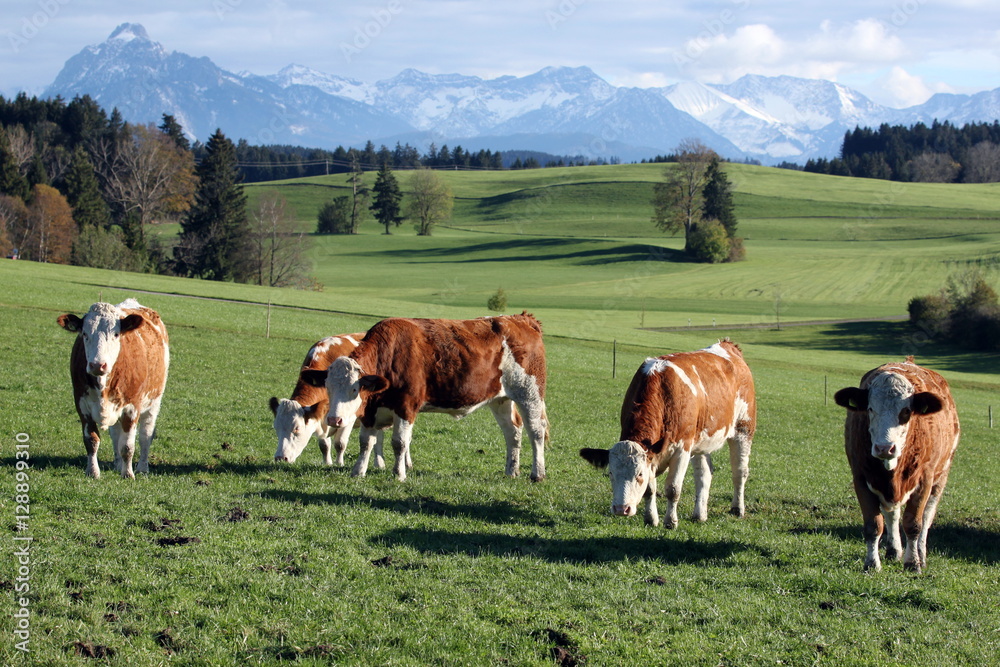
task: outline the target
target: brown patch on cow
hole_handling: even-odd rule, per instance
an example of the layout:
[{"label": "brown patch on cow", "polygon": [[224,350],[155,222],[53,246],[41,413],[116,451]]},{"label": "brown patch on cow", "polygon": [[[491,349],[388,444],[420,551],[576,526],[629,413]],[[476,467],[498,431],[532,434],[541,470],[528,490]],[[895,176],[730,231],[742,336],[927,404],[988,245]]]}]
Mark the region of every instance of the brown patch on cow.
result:
[{"label": "brown patch on cow", "polygon": [[226,514],[222,519],[229,522],[242,522],[250,519],[250,512],[238,506],[235,506],[228,510]]},{"label": "brown patch on cow", "polygon": [[159,538],[156,543],[160,546],[183,546],[191,544],[196,544],[201,542],[200,538],[191,536],[175,536],[173,537],[169,537]]},{"label": "brown patch on cow", "polygon": [[71,644],[75,655],[87,658],[104,660],[112,658],[116,656],[116,650],[108,646],[97,644],[87,641],[76,641]]}]

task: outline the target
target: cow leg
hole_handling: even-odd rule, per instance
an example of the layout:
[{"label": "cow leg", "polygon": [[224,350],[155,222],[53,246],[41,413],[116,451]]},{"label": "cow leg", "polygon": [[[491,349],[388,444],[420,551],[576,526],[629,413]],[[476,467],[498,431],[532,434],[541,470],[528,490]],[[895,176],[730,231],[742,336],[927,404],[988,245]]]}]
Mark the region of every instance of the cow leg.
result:
[{"label": "cow leg", "polygon": [[[375,434],[375,440],[374,449],[376,464],[377,469],[385,469],[384,448],[384,441],[385,429],[378,429]],[[407,452],[407,456],[409,456],[409,452]],[[411,463],[408,467],[412,467]]]},{"label": "cow leg", "polygon": [[710,455],[696,455],[691,458],[695,487],[695,504],[691,519],[697,522],[705,522],[707,518],[709,496],[713,475]]},{"label": "cow leg", "polygon": [[859,501],[863,518],[863,534],[866,545],[866,556],[864,564],[864,571],[881,571],[881,564],[878,550],[880,541],[884,528],[884,523],[878,498],[867,487],[865,480],[859,477],[854,477],[854,483],[855,491]]},{"label": "cow leg", "polygon": [[935,518],[940,496],[941,489],[937,488],[937,494],[932,493],[928,500],[924,509],[922,527],[917,540],[917,557],[924,567],[926,567],[927,557],[926,543],[929,530]]},{"label": "cow leg", "polygon": [[730,460],[734,491],[731,507],[731,514],[742,518],[745,514],[745,487],[749,474],[749,463],[752,441],[751,436],[741,425],[737,425],[736,433],[729,443]]},{"label": "cow leg", "polygon": [[331,453],[331,444],[337,455],[335,465],[341,468],[344,464],[344,457],[351,433],[351,429],[343,428],[338,428],[322,427],[317,432],[317,436],[321,453],[323,457],[324,464],[328,466],[334,465],[334,461]]},{"label": "cow leg", "polygon": [[108,430],[114,454],[113,466],[116,471],[121,473],[122,467],[120,448],[123,441],[123,431],[120,422],[110,426]]},{"label": "cow leg", "polygon": [[395,456],[394,468],[393,472],[399,482],[405,481],[406,477],[406,465],[409,455],[409,449],[412,436],[413,423],[397,416],[394,419],[392,440],[392,444]]},{"label": "cow leg", "polygon": [[127,479],[135,479],[132,463],[137,433],[137,424],[128,415],[123,415],[121,421],[119,422],[120,428],[118,436],[115,440],[120,458],[120,470],[122,478]]},{"label": "cow leg", "polygon": [[376,429],[366,427],[362,425],[359,431],[360,450],[358,458],[352,470],[351,477],[364,477],[367,472],[371,452],[376,443],[378,433]]},{"label": "cow leg", "polygon": [[659,518],[658,509],[656,501],[657,483],[655,475],[654,475],[647,486],[644,496],[646,503],[644,518],[645,524],[656,527],[659,523]]},{"label": "cow leg", "polygon": [[534,482],[542,481],[546,477],[544,449],[548,434],[548,423],[546,409],[544,401],[539,400],[516,404],[524,422],[533,449],[533,459],[530,479]]},{"label": "cow leg", "polygon": [[896,506],[890,510],[881,512],[885,522],[886,546],[886,560],[893,560],[898,561],[902,556],[902,545],[900,537],[900,507]]},{"label": "cow leg", "polygon": [[490,403],[489,407],[505,438],[507,450],[505,474],[510,477],[517,477],[519,473],[519,460],[521,448],[522,432],[520,426],[515,421],[513,412],[514,404],[508,399],[504,398]]},{"label": "cow leg", "polygon": [[100,437],[98,429],[96,425],[93,421],[82,421],[83,441],[87,455],[86,474],[95,479],[100,479],[100,472],[97,455],[100,443]]},{"label": "cow leg", "polygon": [[925,531],[924,524],[924,518],[927,508],[930,503],[930,489],[925,486],[912,496],[906,505],[903,515],[903,530],[907,539],[903,562],[905,568],[920,573],[926,564],[920,550],[920,540]]},{"label": "cow leg", "polygon": [[681,492],[683,482],[691,457],[690,453],[680,445],[677,452],[670,463],[667,475],[665,494],[667,502],[667,509],[665,515],[665,528],[672,529],[677,527],[678,523],[677,507]]},{"label": "cow leg", "polygon": [[141,418],[138,425],[138,435],[140,447],[140,456],[139,461],[136,467],[136,472],[146,474],[149,472],[148,460],[151,443],[155,435],[155,427],[162,399],[158,398],[151,402],[150,407]]}]

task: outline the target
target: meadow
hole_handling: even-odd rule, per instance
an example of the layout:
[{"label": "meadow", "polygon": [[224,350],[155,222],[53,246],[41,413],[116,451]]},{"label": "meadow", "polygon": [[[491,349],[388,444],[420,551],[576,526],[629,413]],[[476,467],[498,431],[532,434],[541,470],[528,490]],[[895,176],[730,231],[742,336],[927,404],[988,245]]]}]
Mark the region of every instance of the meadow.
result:
[{"label": "meadow", "polygon": [[[628,165],[488,174],[448,173],[458,200],[454,220],[422,238],[405,225],[387,237],[371,222],[357,236],[318,238],[312,254],[321,292],[285,290],[0,260],[0,426],[6,493],[0,496],[0,516],[10,538],[30,536],[30,655],[21,654],[10,631],[0,645],[2,664],[130,664],[544,665],[649,663],[671,665],[941,665],[994,663],[1000,646],[1000,473],[989,415],[997,396],[1000,355],[959,351],[899,320],[910,297],[935,291],[952,275],[977,267],[996,285],[995,261],[1000,248],[1000,189],[993,186],[937,186],[852,180],[732,165],[747,262],[709,267],[679,260],[680,239],[660,236],[649,223],[648,194],[662,166]],[[288,395],[307,347],[325,335],[362,330],[384,316],[475,317],[499,286],[509,294],[509,311],[530,310],[544,323],[549,363],[548,411],[553,425],[544,483],[503,477],[503,439],[487,411],[456,421],[443,415],[422,415],[413,433],[414,470],[403,485],[379,469],[358,480],[345,469],[325,469],[313,444],[294,465],[276,465],[268,397]],[[619,402],[634,370],[646,356],[707,346],[724,335],[740,343],[756,379],[760,413],[743,520],[728,515],[731,484],[727,455],[718,456],[707,523],[692,524],[693,485],[685,485],[680,526],[673,532],[609,514],[610,483],[577,455],[580,446],[609,446],[617,439]],[[909,354],[948,377],[958,403],[964,434],[929,542],[927,572],[917,576],[890,562],[880,574],[864,575],[860,517],[843,451],[843,411],[832,403],[833,390],[857,383],[864,370]],[[72,337],[54,323],[57,315],[131,296],[160,311],[170,331],[173,361],[149,475],[125,482],[114,474],[107,440],[101,446],[102,479],[88,480],[67,368]],[[249,187],[251,200],[266,188],[281,188],[308,229],[321,202],[342,192],[341,176]],[[16,626],[19,542],[8,540],[0,564],[11,631]],[[15,448],[20,438],[30,454],[27,527],[17,531]]]}]

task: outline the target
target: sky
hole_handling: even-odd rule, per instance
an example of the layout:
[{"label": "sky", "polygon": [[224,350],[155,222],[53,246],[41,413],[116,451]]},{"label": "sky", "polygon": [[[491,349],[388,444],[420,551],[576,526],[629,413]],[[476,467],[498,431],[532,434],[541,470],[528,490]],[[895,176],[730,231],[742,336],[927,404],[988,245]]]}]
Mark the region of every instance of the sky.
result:
[{"label": "sky", "polygon": [[223,69],[268,75],[293,62],[327,73],[369,82],[389,78],[410,67],[432,74],[458,73],[486,78],[528,75],[547,66],[586,66],[615,86],[655,87],[691,80],[707,83],[729,83],[746,74],[828,79],[855,88],[880,104],[899,108],[921,103],[937,92],[970,93],[1000,88],[1000,3],[995,0],[856,0],[779,2],[775,0],[171,0],[113,2],[106,0],[4,0],[0,5],[0,93],[10,96],[20,91],[38,95],[53,81],[67,59],[88,45],[104,42],[119,23],[138,23],[167,50],[208,57]]}]

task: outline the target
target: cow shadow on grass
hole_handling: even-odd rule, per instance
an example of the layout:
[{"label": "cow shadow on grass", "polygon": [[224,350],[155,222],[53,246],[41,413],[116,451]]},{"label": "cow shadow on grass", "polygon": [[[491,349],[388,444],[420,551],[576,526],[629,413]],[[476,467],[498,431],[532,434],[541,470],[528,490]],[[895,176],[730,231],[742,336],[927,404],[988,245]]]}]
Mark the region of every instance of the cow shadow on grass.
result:
[{"label": "cow shadow on grass", "polygon": [[[943,557],[991,565],[1000,563],[1000,531],[948,522],[939,524],[935,523],[930,529],[927,540],[929,560],[936,554]],[[860,522],[853,525],[836,527],[802,528],[793,528],[790,532],[795,535],[806,534],[826,534],[841,540],[858,544],[859,553],[863,553],[864,543]],[[884,535],[880,546],[884,550],[886,540]],[[905,534],[902,538],[905,545]]]},{"label": "cow shadow on grass", "polygon": [[402,514],[422,514],[435,516],[468,518],[493,524],[525,524],[549,527],[554,526],[555,522],[531,510],[507,501],[492,501],[488,503],[457,503],[447,502],[424,496],[400,499],[374,498],[363,494],[342,492],[312,493],[274,489],[251,493],[251,496],[304,505],[361,506]]},{"label": "cow shadow on grass", "polygon": [[[196,463],[173,464],[160,461],[150,463],[150,476],[166,475],[173,476],[183,476],[199,473],[213,474],[226,473],[247,476],[283,470],[282,466],[269,461],[260,463],[244,461],[236,462],[218,461],[210,464]],[[36,470],[68,468],[78,470],[83,474],[86,466],[86,456],[63,456],[40,454],[32,451],[30,461],[31,467]],[[112,459],[99,461],[101,476],[119,476]],[[0,465],[14,467],[18,459],[14,457],[0,458]],[[133,460],[133,470],[138,460],[137,456]]]},{"label": "cow shadow on grass", "polygon": [[473,532],[440,531],[415,528],[396,528],[372,540],[385,547],[407,547],[429,555],[442,555],[461,554],[473,557],[489,556],[508,557],[525,556],[543,559],[550,562],[597,563],[643,560],[656,560],[671,564],[694,563],[723,560],[738,552],[754,549],[751,545],[726,540],[706,541],[666,539],[662,536],[650,537],[624,537],[620,536],[573,538],[556,538]]}]

